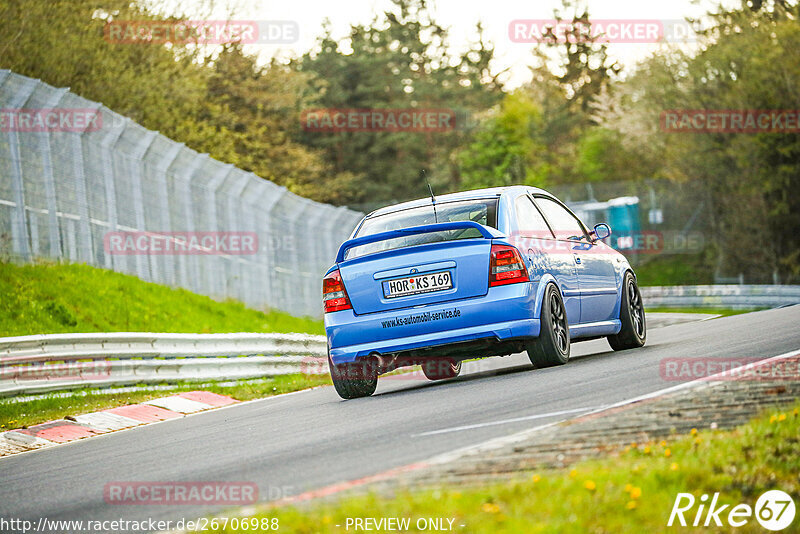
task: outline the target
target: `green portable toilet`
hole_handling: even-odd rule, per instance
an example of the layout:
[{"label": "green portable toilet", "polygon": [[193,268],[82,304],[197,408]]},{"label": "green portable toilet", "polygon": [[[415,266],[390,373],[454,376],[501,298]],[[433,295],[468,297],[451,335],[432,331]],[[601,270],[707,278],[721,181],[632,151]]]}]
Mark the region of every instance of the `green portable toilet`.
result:
[{"label": "green portable toilet", "polygon": [[609,200],[607,210],[607,221],[612,230],[612,235],[609,244],[614,248],[621,251],[636,249],[636,244],[641,231],[641,227],[639,215],[639,197],[620,197]]}]

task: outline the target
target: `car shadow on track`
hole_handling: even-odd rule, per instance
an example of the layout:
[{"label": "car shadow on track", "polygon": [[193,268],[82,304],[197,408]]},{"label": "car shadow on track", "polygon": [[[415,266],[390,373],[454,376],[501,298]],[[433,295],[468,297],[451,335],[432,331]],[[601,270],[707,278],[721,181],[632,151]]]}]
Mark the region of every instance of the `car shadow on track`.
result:
[{"label": "car shadow on track", "polygon": [[[386,382],[406,386],[377,392],[372,397],[395,396],[414,392],[418,390],[436,387],[445,387],[457,384],[463,384],[494,377],[513,375],[529,372],[544,372],[554,369],[536,369],[529,363],[519,364],[473,372],[450,379],[438,381],[430,381],[422,376],[421,371],[414,371],[410,373],[386,376],[379,379],[379,388],[383,383],[385,387]],[[582,362],[587,363],[606,356],[622,354],[609,349],[601,352],[573,356],[567,366],[576,365]],[[489,361],[493,362],[501,361],[501,357],[490,357],[476,362]],[[511,356],[519,358],[520,354],[516,354]]]}]

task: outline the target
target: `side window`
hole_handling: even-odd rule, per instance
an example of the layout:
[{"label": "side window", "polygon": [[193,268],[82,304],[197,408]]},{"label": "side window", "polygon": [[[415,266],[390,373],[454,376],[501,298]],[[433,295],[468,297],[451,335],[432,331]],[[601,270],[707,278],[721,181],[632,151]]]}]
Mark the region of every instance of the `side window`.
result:
[{"label": "side window", "polygon": [[561,205],[553,200],[546,197],[536,197],[536,203],[541,209],[550,224],[558,239],[566,239],[572,237],[580,237],[585,236],[583,226],[574,215],[573,215]]},{"label": "side window", "polygon": [[515,202],[515,207],[517,216],[517,220],[520,231],[530,236],[545,238],[550,238],[554,237],[545,220],[539,211],[527,195],[520,195]]}]

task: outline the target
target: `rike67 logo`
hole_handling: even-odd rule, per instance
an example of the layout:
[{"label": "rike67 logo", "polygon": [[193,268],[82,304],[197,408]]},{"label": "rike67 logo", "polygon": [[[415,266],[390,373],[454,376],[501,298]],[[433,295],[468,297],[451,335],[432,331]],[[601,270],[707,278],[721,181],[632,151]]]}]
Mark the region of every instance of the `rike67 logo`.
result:
[{"label": "rike67 logo", "polygon": [[723,527],[721,526],[741,527],[745,525],[754,517],[763,528],[772,531],[780,531],[791,525],[795,517],[796,510],[794,501],[790,495],[780,490],[769,490],[760,496],[753,507],[747,504],[741,503],[734,506],[727,504],[722,505],[718,504],[719,493],[714,493],[709,503],[709,495],[703,494],[698,500],[692,493],[678,493],[668,520],[667,526],[679,525],[684,526]]}]

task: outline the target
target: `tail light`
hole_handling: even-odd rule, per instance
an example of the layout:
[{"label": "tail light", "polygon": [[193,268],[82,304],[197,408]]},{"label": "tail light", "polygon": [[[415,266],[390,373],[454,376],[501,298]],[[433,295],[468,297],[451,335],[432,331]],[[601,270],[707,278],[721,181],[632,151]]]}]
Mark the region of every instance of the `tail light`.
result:
[{"label": "tail light", "polygon": [[323,280],[323,301],[325,313],[343,310],[352,309],[351,305],[341,278],[339,270],[335,270],[327,275]]},{"label": "tail light", "polygon": [[490,287],[529,281],[528,273],[523,260],[518,250],[512,246],[506,245],[492,245],[491,250],[489,285]]}]

